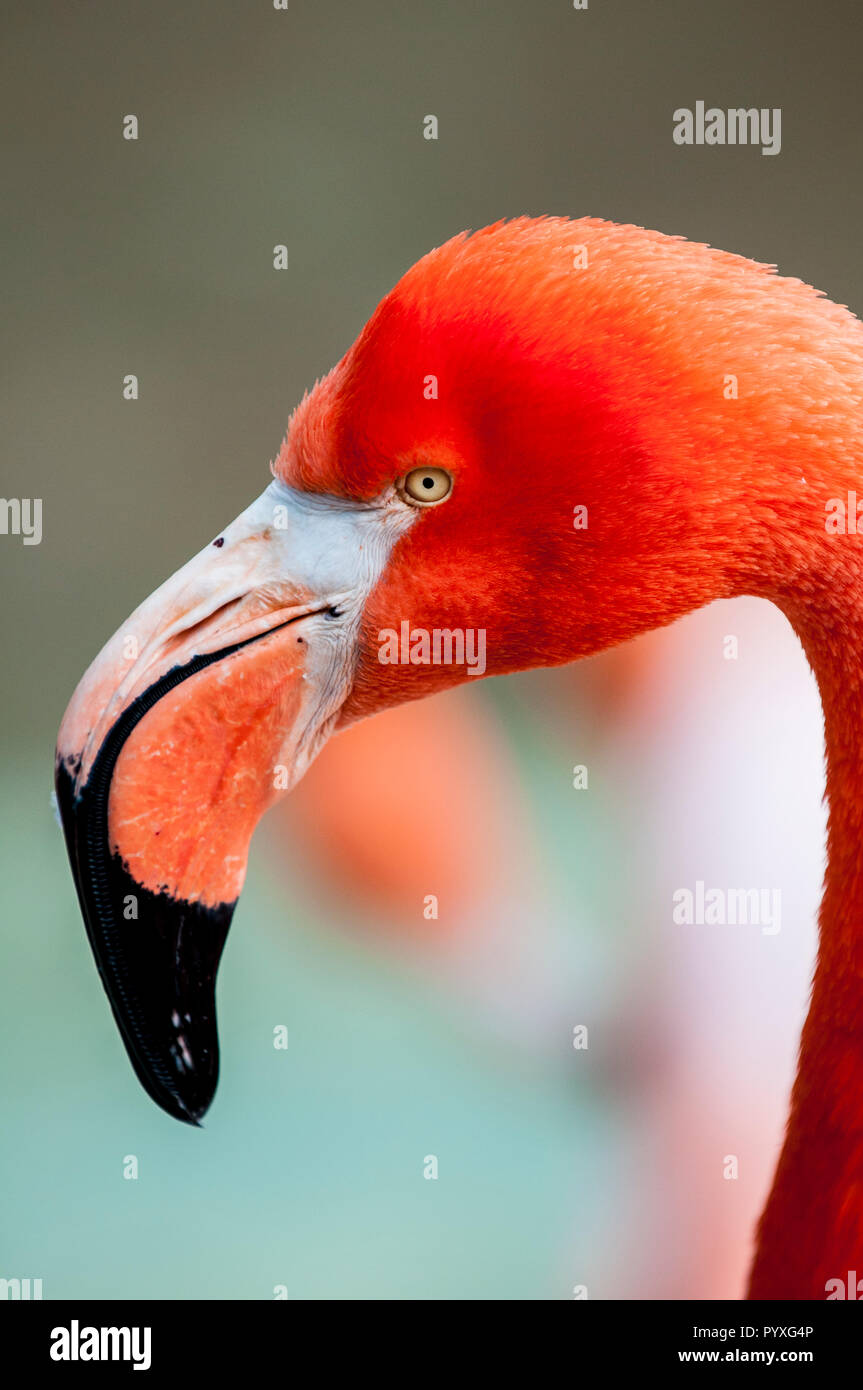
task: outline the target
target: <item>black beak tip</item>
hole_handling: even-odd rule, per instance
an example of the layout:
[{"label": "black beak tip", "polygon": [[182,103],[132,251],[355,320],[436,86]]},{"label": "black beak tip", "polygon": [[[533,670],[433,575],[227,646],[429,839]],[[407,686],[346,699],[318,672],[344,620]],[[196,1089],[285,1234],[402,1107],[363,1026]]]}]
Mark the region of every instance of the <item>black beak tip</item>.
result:
[{"label": "black beak tip", "polygon": [[145,888],[131,876],[119,856],[109,850],[107,830],[107,789],[100,786],[97,761],[85,787],[76,793],[73,777],[61,762],[56,769],[57,798],[81,908],[97,967],[134,1069],[145,1090],[158,1105],[174,1118],[198,1128],[212,1101],[218,1081],[219,1057],[215,1002],[216,975],[235,903],[209,907]]},{"label": "black beak tip", "polygon": [[[162,992],[149,993],[137,1002],[118,998],[108,987],[104,971],[100,970],[115,1018],[134,1069],[144,1089],[155,1103],[175,1120],[199,1129],[214,1097],[218,1081],[219,1059],[213,991],[215,979],[201,980],[194,1001],[184,1000],[183,1022],[177,1023],[176,997],[166,1001]],[[198,1012],[195,1006],[203,1003],[201,994],[209,993],[205,1008]]]}]

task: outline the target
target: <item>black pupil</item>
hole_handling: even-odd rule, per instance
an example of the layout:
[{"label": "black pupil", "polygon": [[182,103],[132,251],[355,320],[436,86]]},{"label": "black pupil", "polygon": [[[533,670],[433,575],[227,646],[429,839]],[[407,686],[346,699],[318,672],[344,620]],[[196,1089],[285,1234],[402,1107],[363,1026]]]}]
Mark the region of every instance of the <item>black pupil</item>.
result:
[{"label": "black pupil", "polygon": [[423,488],[430,489],[434,487],[434,479],[428,476],[423,478],[422,482]]}]

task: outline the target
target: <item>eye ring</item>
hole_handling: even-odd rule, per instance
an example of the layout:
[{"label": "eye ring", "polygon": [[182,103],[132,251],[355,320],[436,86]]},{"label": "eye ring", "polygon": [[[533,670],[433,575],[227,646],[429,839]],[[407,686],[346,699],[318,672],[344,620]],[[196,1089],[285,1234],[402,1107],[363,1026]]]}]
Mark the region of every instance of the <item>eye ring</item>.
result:
[{"label": "eye ring", "polygon": [[452,475],[448,470],[435,466],[413,468],[396,483],[397,490],[403,501],[411,505],[425,507],[437,505],[447,500],[451,495],[454,481]]}]

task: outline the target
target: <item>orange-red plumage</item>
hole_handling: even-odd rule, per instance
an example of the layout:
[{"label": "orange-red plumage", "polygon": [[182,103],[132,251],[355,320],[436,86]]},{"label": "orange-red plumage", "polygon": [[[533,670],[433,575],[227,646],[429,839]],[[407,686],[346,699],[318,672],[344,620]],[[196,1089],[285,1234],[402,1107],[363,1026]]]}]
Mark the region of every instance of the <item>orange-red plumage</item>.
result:
[{"label": "orange-red plumage", "polygon": [[[825,1297],[825,1281],[863,1265],[863,794],[863,576],[859,538],[827,532],[825,506],[857,488],[863,473],[863,328],[855,317],[808,286],[743,258],[638,228],[549,218],[504,223],[452,241],[425,257],[393,288],[344,360],[300,403],[275,469],[295,486],[367,497],[416,461],[439,462],[456,473],[453,497],[404,539],[367,610],[366,651],[343,720],[452,682],[460,673],[373,665],[373,634],[402,614],[419,626],[485,627],[491,672],[568,661],[662,624],[716,598],[752,593],[779,603],[799,632],[819,680],[826,716],[831,835],[819,964],[786,1147],[762,1226],[752,1297]],[[572,528],[575,505],[588,508],[588,529]],[[437,400],[423,397],[427,376],[437,377]]]}]

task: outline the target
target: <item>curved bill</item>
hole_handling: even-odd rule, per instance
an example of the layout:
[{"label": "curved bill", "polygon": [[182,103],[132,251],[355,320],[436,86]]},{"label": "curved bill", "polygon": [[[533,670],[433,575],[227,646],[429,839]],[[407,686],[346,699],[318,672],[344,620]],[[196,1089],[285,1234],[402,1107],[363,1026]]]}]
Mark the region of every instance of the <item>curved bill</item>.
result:
[{"label": "curved bill", "polygon": [[219,1063],[215,1007],[216,972],[245,872],[250,837],[261,814],[297,781],[330,732],[351,684],[362,604],[378,576],[389,545],[368,544],[370,531],[392,530],[382,509],[298,494],[275,481],[226,531],[148,599],[113,637],[83,677],[65,714],[58,738],[56,773],[58,804],[88,937],[118,1026],[137,1075],[150,1096],[175,1118],[197,1124],[213,1099]]}]

